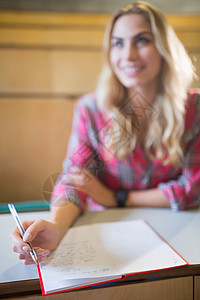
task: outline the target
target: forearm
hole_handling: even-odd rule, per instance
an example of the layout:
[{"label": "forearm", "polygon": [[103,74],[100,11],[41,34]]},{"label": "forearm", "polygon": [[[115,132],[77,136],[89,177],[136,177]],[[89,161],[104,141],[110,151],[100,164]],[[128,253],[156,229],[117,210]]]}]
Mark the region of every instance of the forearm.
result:
[{"label": "forearm", "polygon": [[[129,191],[128,196],[126,204],[127,207],[161,207],[170,208],[170,202],[168,198],[163,192],[162,190],[155,188],[153,189],[144,190],[136,191]],[[117,204],[114,198],[116,193],[112,190],[108,188],[99,182],[95,185],[95,189],[91,189],[90,195],[96,202],[106,207],[115,207],[118,205]]]},{"label": "forearm", "polygon": [[[156,188],[152,189],[137,191],[132,191],[128,193],[128,196],[126,204],[127,207],[161,207],[170,208],[170,203],[168,197],[160,190]],[[111,190],[105,187],[100,189],[94,193],[93,198],[94,200],[104,206],[109,207],[116,207],[117,205],[114,199],[114,191]]]},{"label": "forearm", "polygon": [[98,189],[89,195],[98,203],[103,206],[108,207],[116,207],[117,205],[114,199],[114,194],[115,192],[113,190],[109,189],[106,187],[100,184],[99,185]]},{"label": "forearm", "polygon": [[169,200],[165,194],[160,190],[156,188],[152,189],[137,191],[132,191],[128,193],[128,198],[126,204],[127,207],[161,207],[170,208],[170,204]]},{"label": "forearm", "polygon": [[49,221],[53,223],[57,226],[58,232],[58,241],[60,240],[67,230],[69,228],[79,215],[81,211],[79,207],[73,203],[69,203],[67,200],[63,200],[53,204],[51,207],[51,209],[49,217]]},{"label": "forearm", "polygon": [[[75,183],[73,186],[83,192],[94,200],[101,205],[107,207],[116,207],[117,205],[115,198],[115,192],[106,186],[102,183],[85,169],[80,169],[75,173],[70,175],[73,179]],[[130,191],[128,194],[128,198],[126,204],[127,207],[145,206],[146,207],[170,207],[170,203],[168,198],[161,189],[154,188],[156,189],[151,189],[139,191]]]}]

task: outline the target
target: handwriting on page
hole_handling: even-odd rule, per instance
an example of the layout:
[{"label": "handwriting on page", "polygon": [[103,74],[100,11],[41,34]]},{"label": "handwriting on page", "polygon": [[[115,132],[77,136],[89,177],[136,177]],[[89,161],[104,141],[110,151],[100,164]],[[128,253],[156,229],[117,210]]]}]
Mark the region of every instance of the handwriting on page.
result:
[{"label": "handwriting on page", "polygon": [[69,229],[67,233],[55,251],[51,253],[49,257],[41,264],[41,272],[45,291],[58,291],[100,282],[107,281],[113,279],[120,278],[122,275],[145,272],[169,268],[186,264],[180,256],[145,222],[141,220],[130,221],[107,223],[102,223],[76,227]]},{"label": "handwriting on page", "polygon": [[87,240],[83,240],[78,242],[72,242],[69,244],[64,243],[66,242],[61,243],[56,252],[52,252],[42,265],[42,271],[46,273],[49,278],[52,272],[53,277],[59,276],[59,280],[66,278],[68,279],[81,278],[101,277],[107,275],[113,274],[113,267],[112,263],[107,256],[100,243]]}]

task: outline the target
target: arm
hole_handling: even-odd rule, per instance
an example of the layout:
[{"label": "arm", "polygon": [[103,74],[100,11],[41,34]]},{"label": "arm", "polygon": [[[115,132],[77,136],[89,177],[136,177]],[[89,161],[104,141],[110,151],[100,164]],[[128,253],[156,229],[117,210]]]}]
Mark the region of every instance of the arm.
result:
[{"label": "arm", "polygon": [[195,90],[190,93],[186,108],[185,119],[185,130],[183,138],[184,148],[184,156],[182,160],[182,172],[180,176],[175,180],[170,180],[167,182],[158,184],[158,188],[170,199],[171,206],[173,210],[183,210],[189,208],[195,208],[199,207],[200,203],[200,125],[200,92],[198,95]]},{"label": "arm", "polygon": [[84,209],[85,199],[85,195],[68,186],[68,175],[70,167],[75,163],[80,164],[84,164],[91,155],[92,151],[88,140],[86,124],[86,109],[81,108],[78,104],[74,113],[72,134],[69,143],[67,156],[64,162],[64,171],[60,176],[52,192],[50,216],[48,221],[42,220],[33,221],[29,222],[27,221],[23,223],[26,233],[23,241],[17,228],[10,234],[10,239],[13,246],[13,250],[19,254],[19,258],[23,260],[25,264],[29,264],[33,263],[29,254],[29,248],[25,242],[31,242],[37,253],[39,261],[45,258],[51,250],[55,249],[64,234],[80,213]]},{"label": "arm", "polygon": [[[82,169],[76,168],[76,171],[74,168],[74,173],[69,175],[73,178],[74,186],[75,187],[91,197],[98,203],[106,207],[116,207],[117,205],[114,199],[114,191],[108,188],[104,185],[88,171],[86,169]],[[133,191],[129,192],[126,204],[127,207],[134,207],[138,206],[143,207],[163,207],[170,208],[170,202],[168,198],[161,190],[155,188],[153,189],[144,190],[138,191]]]},{"label": "arm", "polygon": [[63,200],[56,204],[51,207],[51,209],[49,217],[49,222],[53,223],[57,228],[57,233],[58,231],[57,238],[58,242],[59,242],[68,229],[73,223],[79,215],[80,213],[80,208],[76,205],[65,200]]},{"label": "arm", "polygon": [[128,194],[128,198],[126,204],[127,207],[139,207],[137,206],[144,207],[157,207],[170,208],[170,202],[167,196],[160,190],[156,188],[152,189],[145,190],[129,192]]},{"label": "arm", "polygon": [[93,109],[95,115],[95,110],[92,105],[93,105],[94,99],[92,95],[86,95],[85,97],[81,98],[78,102],[75,107],[72,126],[72,130],[67,149],[67,154],[63,163],[63,173],[61,173],[55,185],[52,193],[51,202],[54,203],[61,199],[67,199],[75,204],[80,207],[81,211],[84,211],[86,206],[86,194],[76,189],[76,187],[73,183],[73,178],[71,175],[71,170],[74,166],[78,166],[82,168],[86,168],[90,169],[90,164],[96,164],[96,157],[95,146],[91,144],[91,135],[94,136],[94,133],[92,129],[92,113]]}]

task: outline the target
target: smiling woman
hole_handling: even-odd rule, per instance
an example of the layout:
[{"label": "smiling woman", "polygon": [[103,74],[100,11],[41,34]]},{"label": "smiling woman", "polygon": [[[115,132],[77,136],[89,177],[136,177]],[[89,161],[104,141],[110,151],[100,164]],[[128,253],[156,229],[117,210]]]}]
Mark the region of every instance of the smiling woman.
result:
[{"label": "smiling woman", "polygon": [[[134,133],[133,138],[129,139],[129,143],[118,152],[119,157],[123,157],[127,152],[131,152],[137,144],[138,139],[142,142],[147,154],[151,157],[162,159],[165,157],[166,161],[174,163],[181,158],[182,152],[180,140],[183,133],[184,124],[183,115],[187,91],[194,75],[194,70],[191,61],[182,44],[179,40],[163,14],[158,9],[147,3],[140,1],[134,5],[130,5],[114,13],[107,28],[104,41],[105,57],[105,61],[99,82],[97,93],[100,107],[109,109],[117,106],[118,108],[125,99],[134,98],[135,93],[139,93],[145,101],[144,106],[148,111],[151,103],[157,113],[147,120],[145,118],[134,116],[134,109],[131,115],[123,115],[122,110],[116,110],[115,114],[119,119],[125,130],[120,132],[121,134],[120,139],[124,139],[131,126]],[[140,127],[143,131],[142,138],[139,131],[134,130],[136,122],[140,122]],[[166,158],[165,154],[166,147],[168,154]],[[138,101],[136,100],[135,106],[138,107]],[[117,124],[115,130],[117,130]]]},{"label": "smiling woman", "polygon": [[17,229],[10,236],[14,249],[27,264],[32,263],[30,255],[23,250],[26,242],[31,242],[33,246],[40,248],[39,260],[45,259],[45,254],[56,247],[63,235],[80,213],[86,209],[93,210],[101,210],[112,207],[133,207],[140,206],[172,208],[174,210],[181,210],[198,207],[200,200],[200,162],[199,158],[200,148],[200,97],[198,91],[189,89],[194,74],[192,64],[183,46],[162,13],[152,5],[139,1],[114,13],[107,27],[104,44],[104,62],[95,93],[85,95],[78,101],[74,114],[71,137],[69,141],[67,154],[63,166],[63,173],[59,176],[52,193],[49,221],[25,222],[26,233],[23,242]]}]

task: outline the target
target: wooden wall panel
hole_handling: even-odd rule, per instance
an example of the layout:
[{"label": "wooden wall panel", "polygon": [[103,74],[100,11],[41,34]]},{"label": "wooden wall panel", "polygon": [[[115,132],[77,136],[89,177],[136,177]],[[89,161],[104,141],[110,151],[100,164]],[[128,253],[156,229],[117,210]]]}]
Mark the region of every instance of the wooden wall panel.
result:
[{"label": "wooden wall panel", "polygon": [[0,43],[3,45],[7,45],[11,44],[17,46],[24,45],[28,45],[29,47],[34,46],[60,46],[58,45],[66,46],[97,47],[101,49],[103,38],[103,29],[99,28],[95,29],[96,28],[91,29],[85,28],[70,28],[51,28],[47,29],[41,28],[36,29],[28,27],[22,28],[0,28]]},{"label": "wooden wall panel", "polygon": [[5,24],[24,25],[31,24],[41,26],[41,25],[46,26],[46,25],[57,26],[78,26],[76,25],[83,26],[105,26],[109,19],[110,15],[108,14],[99,14],[91,13],[93,14],[82,13],[84,14],[78,13],[73,13],[39,12],[16,11],[6,11],[0,10],[0,24]]},{"label": "wooden wall panel", "polygon": [[20,49],[0,49],[0,94],[7,94],[11,95],[16,93],[23,94],[37,94],[39,93],[54,94],[76,95],[82,94],[89,91],[93,91],[95,87],[98,75],[100,71],[102,63],[102,58],[101,53],[94,51],[62,51],[56,50],[52,51],[46,50]]},{"label": "wooden wall panel", "polygon": [[0,104],[0,126],[1,130],[0,135],[0,178],[1,202],[6,202],[32,200],[39,200],[43,198],[43,185],[46,179],[62,170],[62,162],[65,155],[67,143],[71,130],[71,124],[74,105],[75,101],[58,99],[49,101],[49,99],[28,99],[18,100],[10,98],[11,99],[1,99]]}]

